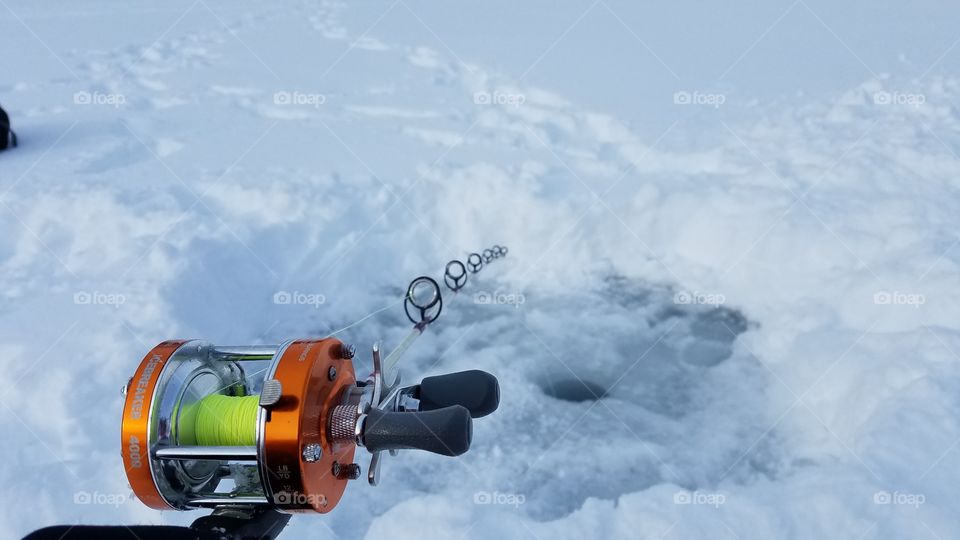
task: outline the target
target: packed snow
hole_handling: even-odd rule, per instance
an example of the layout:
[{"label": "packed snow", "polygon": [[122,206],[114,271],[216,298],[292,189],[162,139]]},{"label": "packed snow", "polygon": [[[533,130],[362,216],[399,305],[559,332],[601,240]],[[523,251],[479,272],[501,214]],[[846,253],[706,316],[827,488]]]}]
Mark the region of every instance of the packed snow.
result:
[{"label": "packed snow", "polygon": [[[439,277],[446,261],[498,243],[510,252],[470,281],[466,295],[449,296],[440,321],[417,342],[404,366],[407,379],[478,367],[495,374],[502,384],[500,411],[475,422],[473,449],[459,459],[406,451],[384,463],[381,486],[351,485],[334,513],[294,516],[284,538],[952,538],[960,536],[954,501],[960,478],[960,197],[960,48],[955,33],[960,12],[952,3],[745,2],[732,7],[681,1],[654,7],[621,1],[438,3],[404,0],[348,3],[308,0],[285,6],[246,0],[179,0],[157,3],[0,0],[0,103],[10,113],[21,147],[0,154],[0,424],[0,535],[13,538],[50,524],[188,524],[203,512],[156,512],[132,498],[119,456],[120,389],[154,343],[187,336],[221,344],[254,344],[333,334],[358,346],[357,370],[368,368],[370,343],[397,344],[409,328],[399,300],[409,279],[425,273]],[[276,302],[283,292],[312,301]]]}]

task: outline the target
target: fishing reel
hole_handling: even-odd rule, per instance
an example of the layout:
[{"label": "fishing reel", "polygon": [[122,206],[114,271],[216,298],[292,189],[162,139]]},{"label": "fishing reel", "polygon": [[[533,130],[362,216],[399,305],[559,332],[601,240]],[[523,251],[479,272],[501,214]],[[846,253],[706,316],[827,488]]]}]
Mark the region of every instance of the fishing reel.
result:
[{"label": "fishing reel", "polygon": [[126,389],[122,423],[122,457],[133,493],[146,505],[158,509],[277,510],[281,512],[330,512],[339,502],[348,483],[363,476],[357,448],[369,453],[366,475],[371,486],[378,483],[383,453],[413,448],[445,456],[459,456],[469,449],[472,438],[472,420],[494,412],[499,404],[499,385],[494,376],[475,370],[425,378],[418,384],[402,387],[397,362],[406,349],[439,313],[442,303],[437,285],[431,278],[417,278],[407,291],[407,313],[420,315],[410,335],[385,359],[378,344],[373,345],[370,375],[358,379],[353,365],[354,349],[335,338],[293,340],[272,346],[220,346],[198,341],[165,341],[146,354]]}]

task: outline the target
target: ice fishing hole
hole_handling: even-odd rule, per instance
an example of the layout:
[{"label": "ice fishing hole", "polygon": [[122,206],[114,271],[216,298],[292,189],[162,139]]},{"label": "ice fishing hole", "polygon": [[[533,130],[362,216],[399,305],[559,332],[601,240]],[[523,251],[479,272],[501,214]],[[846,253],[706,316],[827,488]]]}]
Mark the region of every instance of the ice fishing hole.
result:
[{"label": "ice fishing hole", "polygon": [[578,402],[595,401],[604,398],[607,393],[607,389],[601,385],[597,383],[580,379],[572,378],[553,381],[545,385],[544,392],[548,395],[557,399],[573,402]]}]

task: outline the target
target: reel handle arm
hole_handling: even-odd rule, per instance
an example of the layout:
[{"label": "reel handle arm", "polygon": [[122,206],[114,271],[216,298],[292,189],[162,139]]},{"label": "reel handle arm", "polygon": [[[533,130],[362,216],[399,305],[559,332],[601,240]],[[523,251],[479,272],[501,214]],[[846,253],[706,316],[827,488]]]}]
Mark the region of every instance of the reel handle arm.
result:
[{"label": "reel handle arm", "polygon": [[370,409],[364,420],[361,437],[364,446],[372,453],[388,450],[409,449],[417,449],[448,456],[458,456],[469,450],[472,438],[472,419],[468,410],[460,405],[453,405],[440,409],[418,412],[389,412],[378,409]]},{"label": "reel handle arm", "polygon": [[440,409],[454,405],[459,405],[465,407],[473,418],[479,418],[487,415],[498,409],[500,395],[498,380],[492,374],[479,370],[470,370],[460,372],[424,378],[415,392],[413,397],[419,399],[419,411],[430,411]]}]

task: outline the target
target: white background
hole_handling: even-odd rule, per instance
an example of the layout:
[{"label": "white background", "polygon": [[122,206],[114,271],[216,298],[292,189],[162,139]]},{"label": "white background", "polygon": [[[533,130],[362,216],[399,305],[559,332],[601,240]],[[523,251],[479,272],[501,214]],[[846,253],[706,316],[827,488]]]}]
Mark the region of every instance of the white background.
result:
[{"label": "white background", "polygon": [[[398,298],[410,277],[439,273],[447,260],[500,242],[510,254],[480,274],[411,352],[408,378],[477,367],[497,374],[503,387],[501,411],[476,422],[473,450],[457,460],[407,452],[385,464],[382,486],[352,485],[335,513],[293,517],[288,537],[513,538],[952,538],[960,534],[954,495],[960,482],[958,224],[958,15],[949,2],[673,2],[664,7],[633,2],[298,2],[282,6],[250,1],[175,0],[159,3],[0,0],[0,103],[10,112],[22,147],[0,155],[0,534],[11,538],[56,523],[188,523],[201,514],[157,513],[130,499],[119,456],[120,389],[150,346],[168,338],[195,337],[223,344],[275,343],[290,337],[336,334],[358,346],[357,367],[364,370],[373,339],[395,345],[407,329]],[[556,398],[583,382],[608,396],[580,403]],[[278,291],[323,296],[323,304],[275,304]],[[523,296],[520,305],[476,303],[476,293]]]}]

